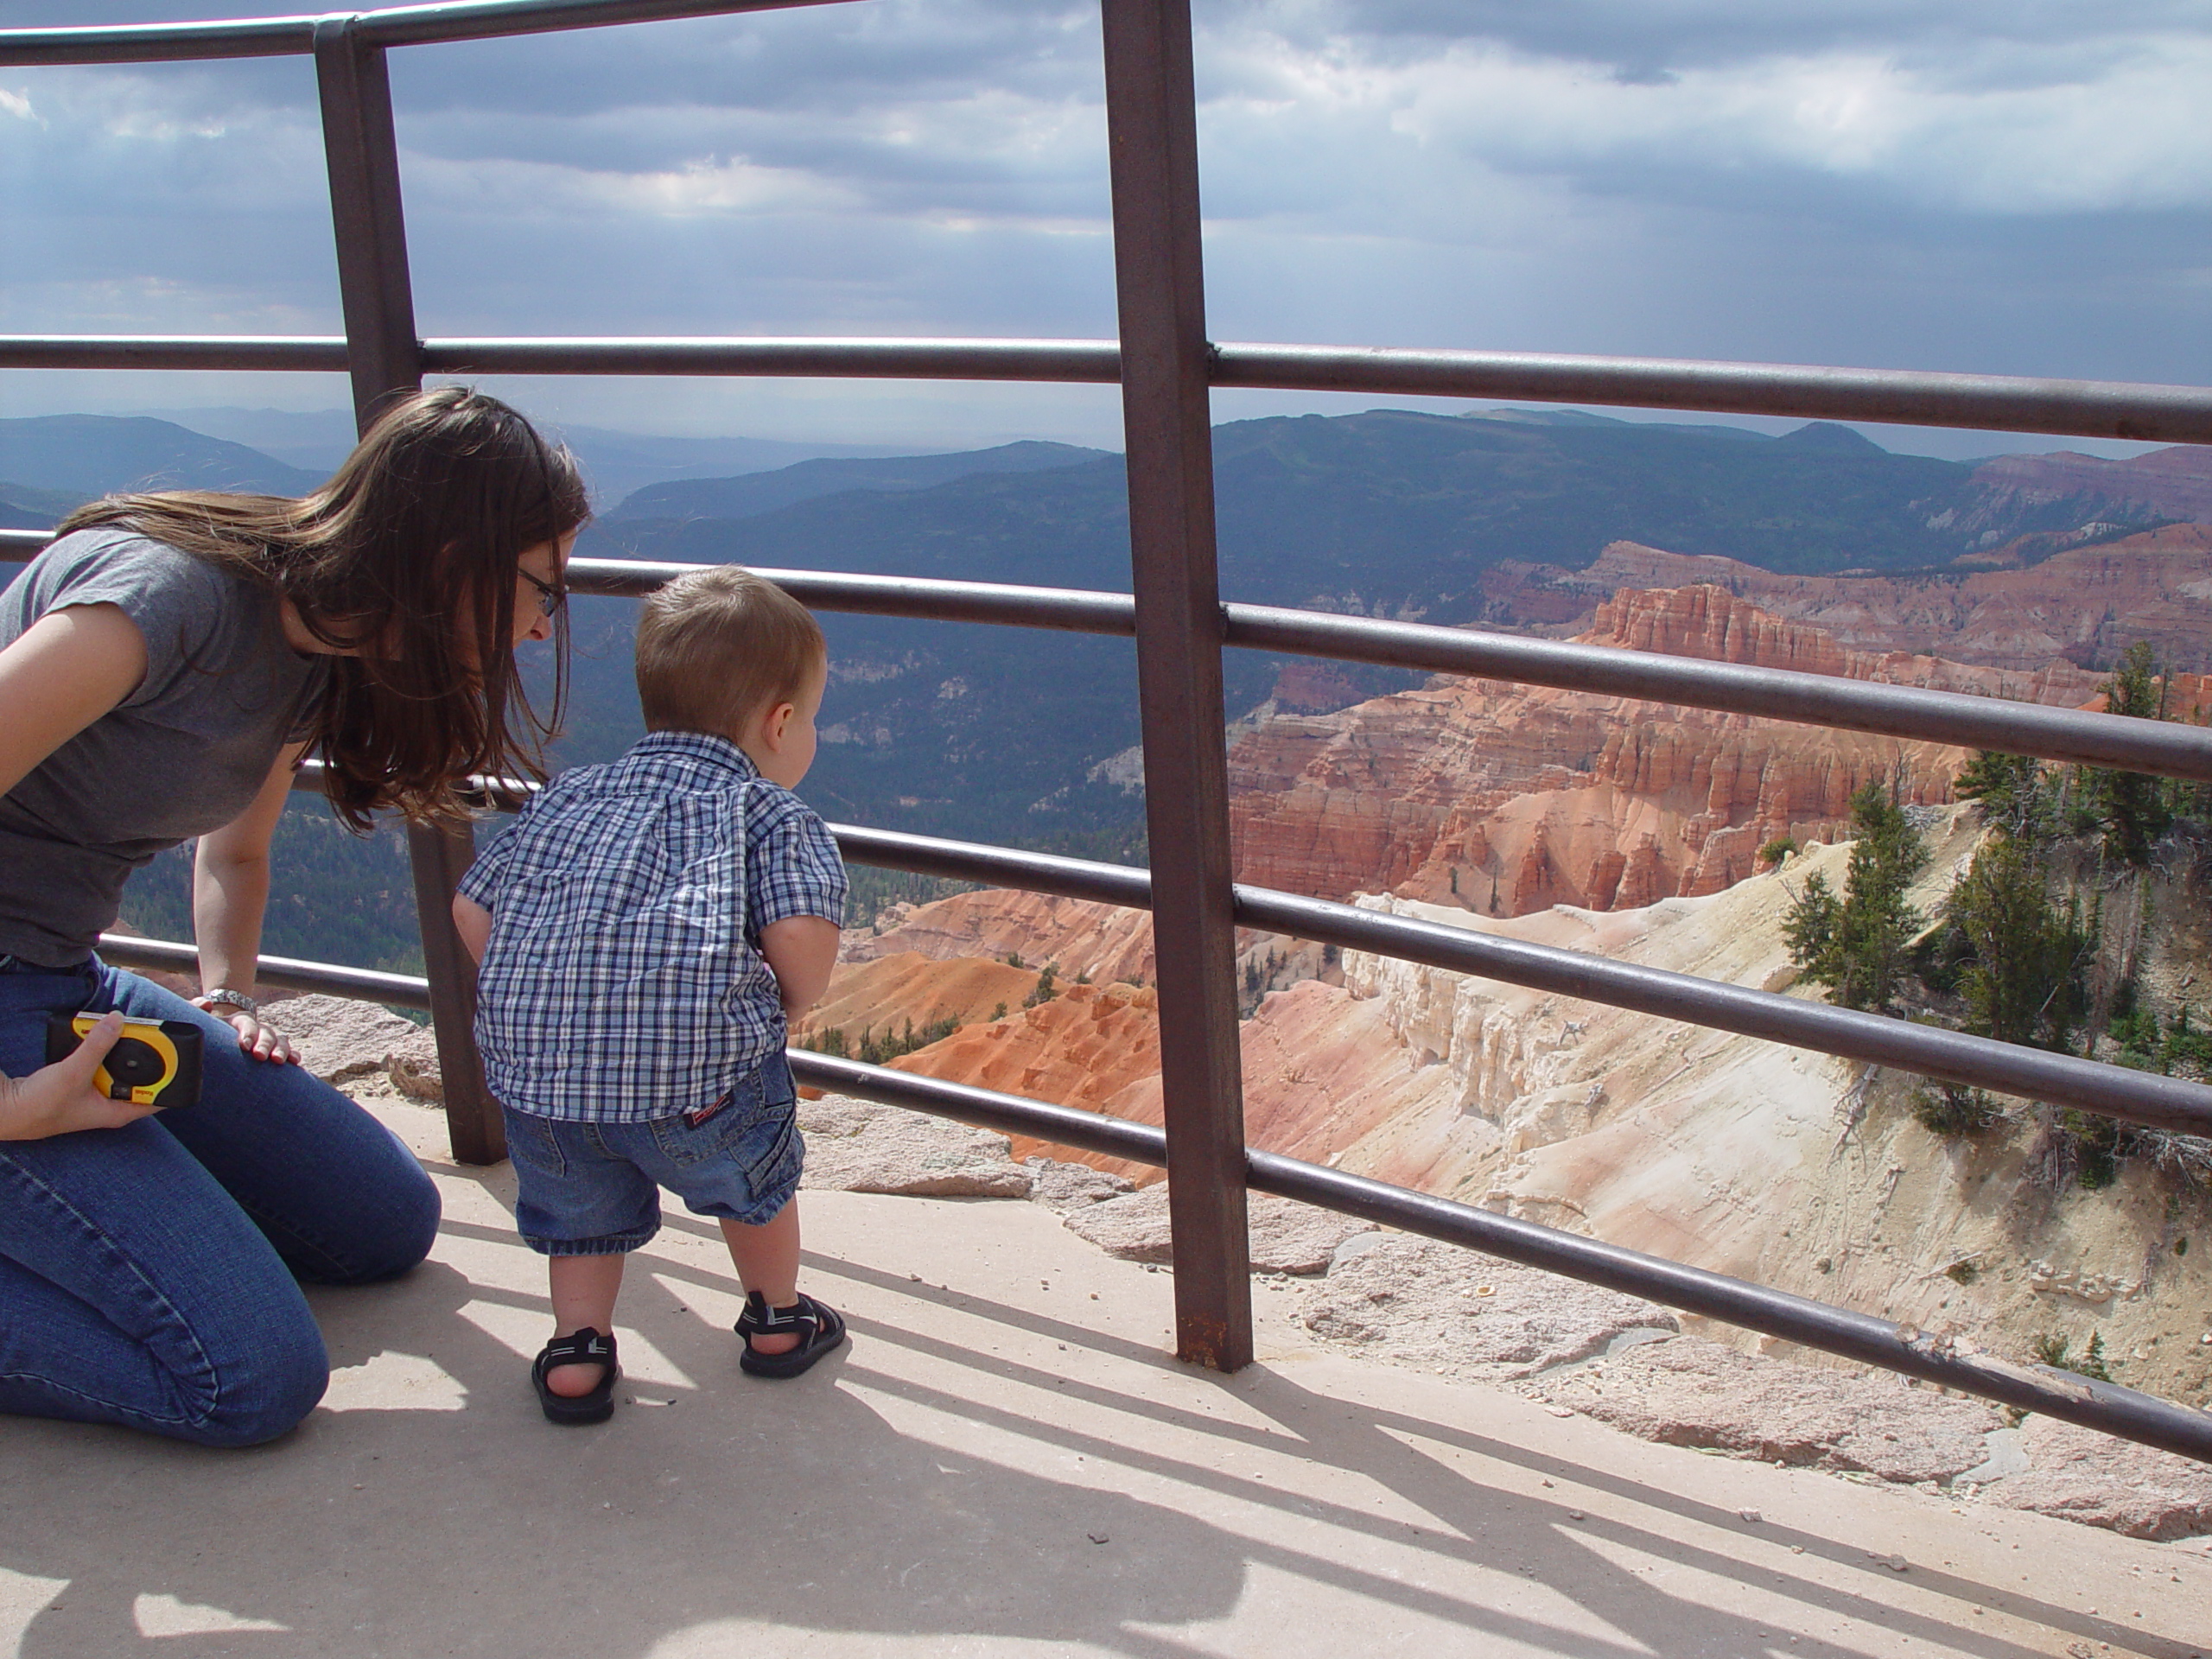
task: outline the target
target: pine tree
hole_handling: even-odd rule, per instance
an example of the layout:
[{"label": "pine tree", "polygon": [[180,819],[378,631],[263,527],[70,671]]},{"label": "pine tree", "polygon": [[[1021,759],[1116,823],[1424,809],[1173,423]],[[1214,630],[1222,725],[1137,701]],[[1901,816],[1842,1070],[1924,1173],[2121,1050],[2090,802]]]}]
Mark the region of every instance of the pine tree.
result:
[{"label": "pine tree", "polygon": [[[2152,848],[2172,824],[2175,795],[2164,780],[2140,773],[2099,768],[2084,768],[2082,774],[2083,811],[2101,829],[2107,856],[2137,868],[2148,868]],[[2113,678],[2098,688],[2106,695],[2107,713],[2138,718],[2164,719],[2167,681],[2148,642],[2138,641],[2124,652]]]},{"label": "pine tree", "polygon": [[2051,830],[2055,807],[2044,768],[2035,758],[1980,750],[1954,781],[1954,793],[1958,798],[1980,801],[1985,823],[2005,834],[2038,841]]},{"label": "pine tree", "polygon": [[1871,781],[1852,798],[1853,822],[1857,836],[1847,868],[1845,892],[1839,897],[1818,874],[1811,877],[1783,925],[1785,941],[1808,979],[1830,990],[1832,1001],[1859,1010],[1889,1011],[1905,976],[1907,945],[1925,918],[1904,899],[1908,888],[1929,861],[1925,843],[1886,788]]},{"label": "pine tree", "polygon": [[1961,971],[1959,986],[1967,1005],[1967,1030],[2004,1041],[2069,1051],[2089,1003],[2086,974],[2096,953],[2099,931],[2093,918],[2085,923],[2077,897],[2069,895],[2063,911],[2054,911],[2040,859],[2031,842],[2000,835],[1985,843],[1944,902],[1944,914],[1969,943],[1974,960]]}]

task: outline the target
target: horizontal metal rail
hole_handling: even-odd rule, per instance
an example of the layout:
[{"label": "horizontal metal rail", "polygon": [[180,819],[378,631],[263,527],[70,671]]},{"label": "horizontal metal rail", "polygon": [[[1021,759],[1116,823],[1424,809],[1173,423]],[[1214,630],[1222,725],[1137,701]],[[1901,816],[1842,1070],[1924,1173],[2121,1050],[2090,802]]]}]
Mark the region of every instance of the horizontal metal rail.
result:
[{"label": "horizontal metal rail", "polygon": [[[1744,1281],[1291,1158],[1255,1150],[1246,1152],[1247,1183],[1253,1189],[1492,1255],[1553,1273],[2211,1463],[2212,1415],[2123,1387],[2047,1370],[2032,1370],[1960,1349],[1947,1338]],[[810,1086],[1156,1167],[1166,1165],[1165,1133],[1159,1128],[843,1058],[794,1049],[789,1058],[796,1078]]]},{"label": "horizontal metal rail", "polygon": [[[2191,443],[2212,442],[2212,388],[1809,365],[1573,355],[1221,342],[1212,348],[1212,385],[1598,404]],[[424,371],[438,374],[735,376],[1113,383],[1119,379],[1119,346],[1111,340],[857,338],[573,338],[426,339],[419,349]],[[330,372],[346,367],[340,337],[48,336],[0,336],[0,368],[228,368]]]},{"label": "horizontal metal rail", "polygon": [[[1463,629],[1232,603],[1223,606],[1226,641],[1236,646],[1484,677],[2005,753],[2193,780],[2212,780],[2212,728],[1628,650]],[[812,607],[836,612],[963,621],[1128,637],[1135,632],[1131,596],[1108,592],[762,568],[760,572]],[[581,558],[568,567],[572,590],[594,595],[641,596],[701,564]],[[49,538],[43,531],[0,531],[0,558],[31,556]]]},{"label": "horizontal metal rail", "polygon": [[[889,615],[1132,637],[1135,631],[1133,597],[1112,592],[750,567],[812,608],[842,613]],[[575,558],[564,569],[564,583],[571,591],[601,596],[643,597],[683,574],[715,566],[601,558]]]},{"label": "horizontal metal rail", "polygon": [[341,336],[85,336],[0,335],[0,368],[50,370],[226,370],[343,373],[348,369],[348,346]]},{"label": "horizontal metal rail", "polygon": [[[1473,630],[1231,603],[1222,606],[1226,643],[1238,646],[1471,676],[2008,753],[2196,780],[2212,780],[2212,728],[1827,676]],[[1131,597],[1111,593],[762,569],[760,573],[816,608],[1125,635],[1135,632]],[[639,595],[699,565],[578,558],[569,566],[569,585],[582,593]]]},{"label": "horizontal metal rail", "polygon": [[[1237,925],[1424,965],[2059,1105],[2170,1132],[2212,1137],[2212,1086],[1648,966],[1240,883],[1232,889]],[[1141,868],[854,825],[831,824],[840,851],[851,861],[883,868],[1012,887],[1141,911],[1151,908],[1151,876]],[[511,809],[533,787],[516,780],[478,780],[475,796],[487,804]],[[321,793],[321,767],[310,761],[295,780],[296,790]]]},{"label": "horizontal metal rail", "polygon": [[898,378],[1115,384],[1120,378],[1120,347],[1112,340],[932,338],[618,338],[427,340],[422,348],[426,371],[443,374],[712,376]]},{"label": "horizontal metal rail", "polygon": [[[1532,988],[2057,1104],[2177,1133],[2212,1137],[2212,1086],[1662,969],[1239,883],[1233,889],[1237,925]],[[831,825],[842,848],[859,862],[931,875],[992,882],[1134,908],[1149,908],[1149,875],[1134,868],[854,826]]]},{"label": "horizontal metal rail", "polygon": [[1225,607],[1227,642],[1238,646],[1440,671],[1685,706],[1745,715],[2196,780],[2212,779],[2212,728],[1822,675],[1502,633],[1234,604]]},{"label": "horizontal metal rail", "polygon": [[[2212,1462],[2212,1415],[2109,1383],[2012,1365],[1895,1323],[1575,1235],[1270,1153],[1247,1151],[1247,1182],[1254,1189],[1498,1256],[2196,1459]],[[1159,1127],[796,1049],[789,1056],[796,1077],[812,1086],[1153,1166],[1166,1166],[1165,1134]],[[425,979],[263,957],[258,980],[283,988],[336,993],[398,1006],[427,1009],[429,988]],[[99,941],[103,958],[125,967],[191,972],[197,953],[186,944],[107,933]],[[921,840],[841,830],[840,842],[866,862],[891,842]],[[1098,896],[1145,874],[1126,871],[1083,896]]]},{"label": "horizontal metal rail", "polygon": [[[260,982],[289,990],[339,995],[428,1012],[430,1007],[429,981],[421,977],[277,957],[260,957],[257,974]],[[149,969],[190,975],[197,972],[198,953],[194,945],[114,933],[99,935],[99,955],[109,963],[135,969]]]},{"label": "horizontal metal rail", "polygon": [[[442,0],[438,3],[335,16],[352,18],[357,35],[370,45],[386,47],[455,41],[821,4],[827,0]],[[315,27],[331,13],[246,20],[0,30],[0,67],[200,60],[311,54]]]},{"label": "horizontal metal rail", "polygon": [[1560,354],[1224,344],[1216,346],[1212,385],[1570,403],[1916,425],[1989,429],[2171,442],[2212,442],[2212,388],[1813,365]]}]

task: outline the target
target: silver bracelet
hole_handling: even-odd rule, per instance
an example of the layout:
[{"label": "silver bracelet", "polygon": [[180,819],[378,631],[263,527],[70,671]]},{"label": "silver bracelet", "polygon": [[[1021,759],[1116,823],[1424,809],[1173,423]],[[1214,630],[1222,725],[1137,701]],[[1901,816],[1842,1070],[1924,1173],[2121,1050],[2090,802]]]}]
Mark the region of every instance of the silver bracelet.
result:
[{"label": "silver bracelet", "polygon": [[256,999],[240,991],[226,988],[217,988],[203,991],[193,1001],[205,1011],[213,1012],[213,1005],[224,1005],[236,1007],[251,1016],[258,1017],[260,1005]]}]

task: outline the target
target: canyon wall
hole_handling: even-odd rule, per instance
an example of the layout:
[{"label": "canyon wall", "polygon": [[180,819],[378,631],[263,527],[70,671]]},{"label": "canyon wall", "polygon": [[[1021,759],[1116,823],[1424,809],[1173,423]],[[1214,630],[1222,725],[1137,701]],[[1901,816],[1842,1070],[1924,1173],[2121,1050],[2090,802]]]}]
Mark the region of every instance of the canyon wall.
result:
[{"label": "canyon wall", "polygon": [[[2183,1249],[2194,1218],[2139,1160],[2106,1192],[2033,1185],[2038,1119],[2029,1110],[1981,1140],[1944,1141],[1913,1118],[1911,1077],[1352,951],[1330,971],[1262,996],[1242,1031],[1249,1142],[1976,1340],[2017,1358],[2037,1336],[2102,1333],[2126,1382],[2195,1401],[2212,1388],[2212,1264]],[[1230,755],[1240,879],[1678,972],[1800,995],[1779,927],[1812,874],[1841,887],[1849,795],[1868,779],[1896,784],[1935,850],[1913,899],[1930,909],[1968,861],[1980,833],[1974,810],[1946,804],[1961,750],[1474,679],[1439,682],[1329,714],[1274,715],[1243,734]],[[849,1009],[920,995],[935,973],[960,978],[972,1009],[977,968],[1033,988],[1036,974],[1002,961],[1058,962],[1063,995],[969,1027],[896,1063],[904,1069],[1158,1123],[1161,1116],[1154,993],[1115,978],[1152,978],[1148,921],[1140,913],[1039,895],[980,891],[887,914],[885,931],[849,942]],[[2037,649],[2030,669],[1911,651],[1912,629],[1846,614],[1869,590],[1797,582],[1799,616],[1731,588],[1785,579],[1619,545],[1605,560],[1657,575],[1695,565],[1692,584],[1611,589],[1591,602],[1583,637],[1599,644],[2063,705],[2094,703],[2102,675]],[[2160,591],[2201,620],[2212,545],[2193,527],[2137,539],[2136,566],[2171,556]],[[1993,571],[1962,629],[1982,643],[2043,638],[1987,596],[2010,571]],[[2145,988],[2195,969],[2202,939],[2164,965],[2145,959]],[[1961,583],[1947,582],[1911,625],[1936,634]],[[2086,606],[2113,550],[2077,550]],[[2201,892],[2160,896],[2158,914],[2196,917]],[[1786,835],[1800,844],[1778,867],[1760,868],[1760,846]],[[2179,707],[2212,702],[2201,675],[2175,681]]]},{"label": "canyon wall", "polygon": [[893,905],[880,918],[880,933],[849,932],[840,951],[841,963],[860,963],[909,952],[938,961],[1018,956],[1032,970],[1052,962],[1064,982],[1082,976],[1101,982],[1125,980],[1149,983],[1154,976],[1149,913],[1095,902],[1015,890],[982,889],[919,906]]},{"label": "canyon wall", "polygon": [[[1278,712],[1243,734],[1230,753],[1232,829],[1240,880],[1335,899],[1381,891],[1496,916],[1526,915],[1559,903],[1602,912],[1720,892],[1752,874],[1772,841],[1836,840],[1847,828],[1849,797],[1869,780],[1891,784],[1914,805],[1946,802],[1962,750],[1588,694],[1441,676],[1425,687],[1317,715]],[[1944,635],[1947,616],[1926,607],[1883,638],[1864,613],[1878,598],[1841,579],[1783,578],[1745,566],[1616,544],[1592,570],[1608,584],[1580,638],[1592,644],[2059,705],[2094,702],[2103,676],[2049,655],[2031,670],[1965,662],[1897,647],[1893,638]],[[909,952],[936,961],[998,957],[1058,964],[1063,980],[1150,982],[1154,976],[1148,918],[1142,913],[1055,896],[993,890],[888,911],[874,934],[849,937],[843,956],[855,963]],[[2086,573],[2127,565],[2166,568],[2165,593],[2202,621],[2202,597],[2212,596],[2212,538],[2191,525],[2107,548],[2047,561],[2037,571],[2096,585]],[[1850,632],[1794,618],[1732,589],[1783,595]],[[1693,585],[1668,588],[1622,587],[1618,578],[1670,573],[1697,575]],[[2180,676],[2180,705],[2212,702],[2202,676]],[[1301,693],[1322,703],[1336,688],[1318,680]],[[2174,572],[2202,569],[2202,597]],[[1248,937],[1247,950],[1279,948]]]},{"label": "canyon wall", "polygon": [[[1340,1166],[1949,1334],[2018,1359],[2044,1333],[2064,1335],[2078,1352],[2100,1331],[2125,1382],[2199,1402],[2212,1389],[2212,1270],[2185,1241],[2204,1211],[2137,1160],[2107,1190],[2037,1188],[2031,1173],[2039,1121],[2018,1101],[2013,1121],[1982,1139],[1944,1141],[1912,1117],[1912,1076],[1361,953],[1345,953],[1345,989],[1313,995],[1364,999],[1400,1049],[1444,1075],[1424,1107],[1409,1105],[1337,1154]],[[1813,873],[1840,887],[1848,846],[1814,848],[1724,893],[1611,914],[1565,908],[1497,922],[1396,898],[1363,899],[1370,908],[1802,996],[1780,936],[1781,918]],[[1931,910],[1968,859],[1980,836],[1976,814],[1961,808],[1929,817],[1933,860],[1910,897]],[[2183,916],[2190,902],[2178,887],[2160,897],[2160,911]]]},{"label": "canyon wall", "polygon": [[[1821,628],[1847,651],[1928,652],[1974,665],[2018,668],[2062,660],[2079,664],[2108,664],[2138,639],[2150,641],[2164,664],[2196,673],[2212,670],[2212,631],[2205,627],[2207,602],[2212,601],[2212,525],[2190,523],[2042,556],[2035,537],[1962,561],[1950,569],[1891,575],[1867,574],[1818,577],[1780,574],[1724,557],[1688,556],[1626,542],[1612,543],[1591,565],[1577,570],[1527,563],[1501,563],[1483,575],[1486,625],[1569,634],[1592,626],[1598,608],[1624,588],[1674,588],[1693,584],[1717,587],[1782,619]],[[2018,457],[2039,465],[2054,458]]]},{"label": "canyon wall", "polygon": [[[1847,826],[1849,797],[1869,780],[1893,784],[1910,804],[1942,803],[1966,753],[1954,747],[1487,680],[1438,678],[1427,686],[1323,716],[1279,716],[1243,737],[1231,751],[1232,824],[1241,880],[1332,899],[1382,890],[1510,917],[1564,903],[1599,911],[1720,891],[1754,872],[1760,848],[1777,839],[1834,839]],[[1598,606],[1585,643],[2069,706],[2094,699],[2100,677],[2059,661],[2031,672],[1958,664],[1936,656],[1850,649],[1827,631],[1788,620],[1713,585],[1618,591]]]}]

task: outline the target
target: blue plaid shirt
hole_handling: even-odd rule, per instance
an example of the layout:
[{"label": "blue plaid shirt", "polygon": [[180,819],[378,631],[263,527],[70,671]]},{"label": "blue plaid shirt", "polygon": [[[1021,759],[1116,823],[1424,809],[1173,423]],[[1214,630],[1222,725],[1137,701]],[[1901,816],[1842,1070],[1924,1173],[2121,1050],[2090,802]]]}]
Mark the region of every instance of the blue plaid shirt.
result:
[{"label": "blue plaid shirt", "polygon": [[474,863],[459,891],[493,913],[491,938],[480,969],[475,1028],[491,1091],[507,1106],[528,1115],[572,1122],[637,1122],[704,1109],[785,1043],[779,988],[758,947],[762,929],[796,915],[842,921],[848,878],[824,823],[792,793],[764,779],[737,745],[717,736],[671,731],[650,734],[615,763],[564,772],[529,802],[512,828]]}]

